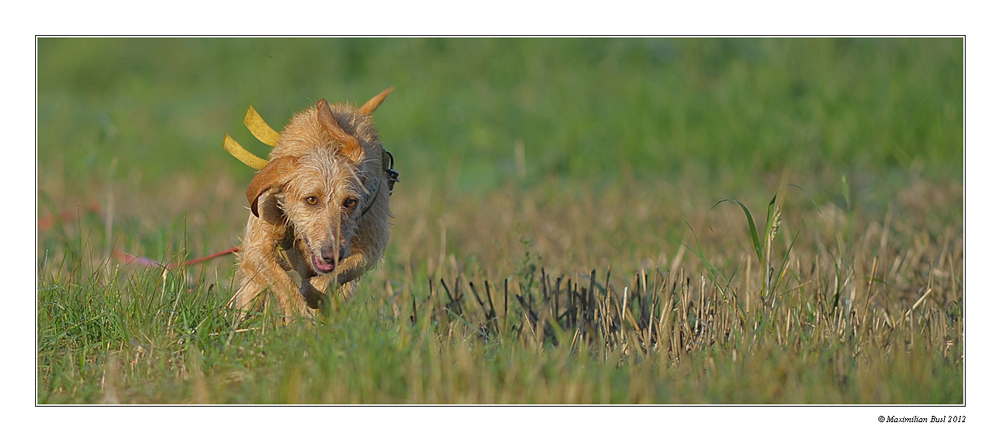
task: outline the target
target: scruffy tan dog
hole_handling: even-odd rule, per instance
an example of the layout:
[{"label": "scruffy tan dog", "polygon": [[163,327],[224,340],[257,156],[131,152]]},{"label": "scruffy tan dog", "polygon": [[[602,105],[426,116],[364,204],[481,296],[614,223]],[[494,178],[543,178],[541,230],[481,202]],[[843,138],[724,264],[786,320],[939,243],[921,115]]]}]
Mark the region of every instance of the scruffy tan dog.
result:
[{"label": "scruffy tan dog", "polygon": [[[375,129],[371,114],[393,89],[388,89],[357,109],[345,104],[329,105],[326,100],[319,100],[316,106],[295,115],[279,135],[267,163],[253,178],[246,192],[251,211],[244,235],[239,267],[240,287],[230,302],[231,306],[245,310],[259,307],[265,291],[270,291],[277,300],[285,316],[290,319],[300,315],[312,316],[312,310],[320,307],[328,286],[338,287],[342,296],[350,296],[356,288],[356,280],[380,261],[389,237],[389,197],[398,176],[393,167],[391,154],[385,151]],[[297,273],[298,283],[285,271]]]}]

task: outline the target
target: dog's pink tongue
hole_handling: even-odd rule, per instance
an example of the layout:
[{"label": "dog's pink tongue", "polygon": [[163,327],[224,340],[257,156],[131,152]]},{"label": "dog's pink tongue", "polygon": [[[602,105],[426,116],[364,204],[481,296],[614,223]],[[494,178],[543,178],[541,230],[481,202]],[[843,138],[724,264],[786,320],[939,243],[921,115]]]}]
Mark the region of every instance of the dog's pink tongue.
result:
[{"label": "dog's pink tongue", "polygon": [[331,272],[334,268],[334,264],[327,263],[320,259],[314,257],[314,264],[317,269],[323,272]]}]

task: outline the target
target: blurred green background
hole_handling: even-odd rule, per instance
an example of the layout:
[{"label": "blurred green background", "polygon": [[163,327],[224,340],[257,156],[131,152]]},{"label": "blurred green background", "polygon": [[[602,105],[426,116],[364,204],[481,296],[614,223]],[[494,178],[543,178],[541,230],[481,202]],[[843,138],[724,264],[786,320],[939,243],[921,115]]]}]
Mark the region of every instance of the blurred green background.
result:
[{"label": "blurred green background", "polygon": [[[963,169],[963,41],[955,38],[829,39],[602,39],[482,39],[144,38],[38,39],[38,154],[40,189],[47,192],[47,174],[58,173],[68,183],[86,183],[115,161],[118,170],[140,170],[136,182],[154,187],[180,173],[231,173],[238,182],[248,181],[253,172],[220,149],[226,132],[262,157],[268,149],[253,138],[240,122],[251,104],[278,130],[292,114],[322,98],[359,104],[391,85],[397,88],[375,115],[384,142],[394,154],[406,185],[434,181],[449,169],[457,170],[457,192],[479,192],[517,180],[516,144],[523,143],[526,184],[550,177],[599,184],[624,177],[700,182],[731,192],[789,168],[805,176],[817,176],[839,185],[842,174],[869,187],[907,185],[900,177],[917,173],[932,180],[961,180]],[[66,192],[87,192],[87,185],[66,185]]]}]

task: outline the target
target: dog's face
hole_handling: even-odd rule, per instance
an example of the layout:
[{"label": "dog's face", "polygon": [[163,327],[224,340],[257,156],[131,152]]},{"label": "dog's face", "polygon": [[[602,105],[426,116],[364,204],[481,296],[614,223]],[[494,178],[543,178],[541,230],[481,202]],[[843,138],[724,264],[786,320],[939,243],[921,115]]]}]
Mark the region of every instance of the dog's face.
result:
[{"label": "dog's face", "polygon": [[350,254],[350,245],[355,235],[364,204],[373,196],[361,180],[361,171],[348,159],[317,149],[313,152],[299,158],[289,180],[281,188],[277,201],[285,220],[294,231],[294,245],[318,275],[332,272],[338,263]]},{"label": "dog's face", "polygon": [[[381,185],[381,147],[377,139],[367,141],[364,148],[354,135],[344,130],[337,121],[325,100],[320,100],[315,109],[299,114],[285,129],[276,148],[285,154],[272,159],[256,174],[246,192],[252,214],[269,223],[289,225],[294,233],[294,245],[316,274],[326,274],[335,270],[339,262],[351,255],[351,244],[357,233],[358,222],[379,192]],[[369,115],[389,91],[385,91],[357,111],[362,115]],[[366,154],[366,148],[372,151]]]}]

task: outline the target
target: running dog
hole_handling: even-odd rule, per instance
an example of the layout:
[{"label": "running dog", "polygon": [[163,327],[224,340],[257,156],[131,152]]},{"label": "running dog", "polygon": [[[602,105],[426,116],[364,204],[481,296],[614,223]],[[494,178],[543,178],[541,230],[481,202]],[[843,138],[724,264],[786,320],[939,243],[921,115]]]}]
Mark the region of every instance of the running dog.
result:
[{"label": "running dog", "polygon": [[384,149],[373,123],[372,114],[390,92],[391,87],[357,109],[346,104],[329,105],[325,99],[295,115],[276,138],[267,162],[255,175],[246,192],[251,211],[246,227],[239,259],[239,288],[230,302],[231,306],[245,311],[261,307],[268,291],[278,303],[287,321],[299,316],[312,316],[312,310],[320,308],[328,288],[338,289],[341,296],[350,297],[356,289],[358,278],[381,261],[389,236],[389,198],[399,174],[393,168],[393,156]]}]

